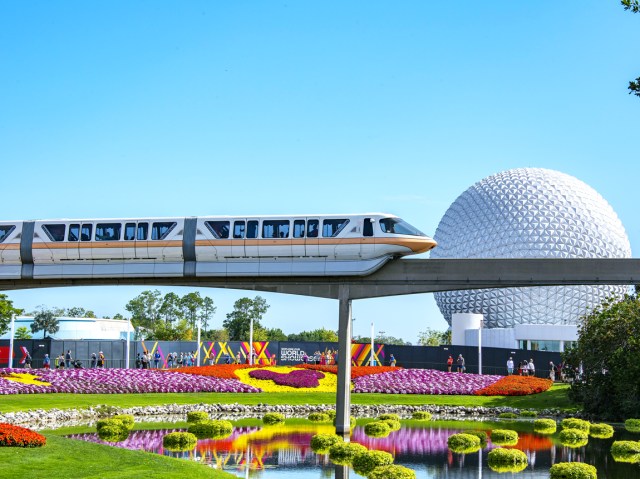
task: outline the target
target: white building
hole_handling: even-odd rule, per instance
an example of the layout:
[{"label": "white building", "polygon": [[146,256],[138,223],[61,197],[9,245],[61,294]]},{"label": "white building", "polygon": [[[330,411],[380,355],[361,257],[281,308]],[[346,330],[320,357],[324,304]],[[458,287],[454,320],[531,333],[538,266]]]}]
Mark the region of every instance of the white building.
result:
[{"label": "white building", "polygon": [[[53,339],[64,340],[126,340],[127,336],[127,331],[134,331],[129,320],[119,320],[99,318],[90,318],[56,317],[59,321],[59,332],[49,336]],[[32,316],[18,316],[15,320],[15,330],[25,326],[34,339],[38,339],[42,338],[43,332],[31,333],[31,325],[34,319]],[[0,339],[10,339],[10,331],[0,337]]]}]

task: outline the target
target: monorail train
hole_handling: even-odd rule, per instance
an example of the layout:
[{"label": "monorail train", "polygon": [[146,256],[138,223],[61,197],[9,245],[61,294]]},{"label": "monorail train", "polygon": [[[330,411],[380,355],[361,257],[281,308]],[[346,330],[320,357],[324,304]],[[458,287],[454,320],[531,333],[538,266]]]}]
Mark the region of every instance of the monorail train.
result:
[{"label": "monorail train", "polygon": [[374,214],[247,217],[208,217],[15,221],[0,221],[0,279],[36,279],[140,277],[276,276],[333,276],[370,274],[392,258],[425,252],[436,246],[436,242],[396,216],[377,213]]}]

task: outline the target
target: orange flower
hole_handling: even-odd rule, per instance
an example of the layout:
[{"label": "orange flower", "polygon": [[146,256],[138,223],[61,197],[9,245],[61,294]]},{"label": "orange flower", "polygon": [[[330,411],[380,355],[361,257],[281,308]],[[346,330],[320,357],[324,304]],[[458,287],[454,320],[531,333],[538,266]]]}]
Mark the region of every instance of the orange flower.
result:
[{"label": "orange flower", "polygon": [[552,380],[532,377],[511,375],[502,378],[488,387],[475,391],[473,395],[494,396],[498,395],[511,396],[518,396],[539,393],[548,390],[553,384]]},{"label": "orange flower", "polygon": [[9,447],[40,447],[46,445],[46,438],[32,430],[25,428],[4,423],[0,423],[0,446]]}]

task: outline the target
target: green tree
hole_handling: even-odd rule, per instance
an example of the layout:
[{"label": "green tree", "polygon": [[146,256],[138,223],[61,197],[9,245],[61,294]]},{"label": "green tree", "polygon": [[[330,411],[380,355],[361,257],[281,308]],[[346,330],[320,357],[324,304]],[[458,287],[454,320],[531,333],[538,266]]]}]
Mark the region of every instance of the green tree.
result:
[{"label": "green tree", "polygon": [[32,334],[30,333],[28,328],[24,326],[17,328],[15,332],[15,339],[24,340],[32,339]]},{"label": "green tree", "polygon": [[64,316],[78,318],[97,318],[94,312],[81,307],[72,307],[62,311],[65,313],[58,316]]},{"label": "green tree", "polygon": [[203,338],[210,341],[223,342],[227,342],[230,340],[228,331],[225,329],[212,329],[207,331],[203,334]]},{"label": "green tree", "polygon": [[173,292],[169,292],[164,297],[158,310],[158,314],[161,319],[164,319],[165,324],[169,326],[178,320],[183,318],[181,306],[181,300],[179,296]]},{"label": "green tree", "polygon": [[158,321],[154,329],[149,335],[147,339],[157,340],[172,341],[193,340],[193,331],[186,319],[181,319],[174,324],[163,322],[165,321]]},{"label": "green tree", "polygon": [[199,315],[199,313],[203,305],[203,298],[201,297],[199,292],[192,292],[187,294],[180,299],[180,306],[183,313],[183,317],[187,319],[191,328],[195,330],[197,327],[197,322]]},{"label": "green tree", "polygon": [[428,328],[424,331],[418,333],[418,344],[425,346],[435,346],[446,345],[451,344],[451,330],[444,331],[440,331]]},{"label": "green tree", "polygon": [[574,399],[583,403],[585,412],[605,419],[620,420],[631,417],[640,417],[640,298],[628,296],[619,301],[609,299],[581,319],[578,331],[578,340],[575,346],[563,355],[569,371],[582,370],[572,385],[571,394]]},{"label": "green tree", "polygon": [[125,309],[131,313],[131,321],[136,330],[138,335],[143,331],[152,334],[155,326],[159,318],[159,310],[162,304],[161,294],[159,290],[150,291],[148,290],[143,292],[135,298],[128,302]]},{"label": "green tree", "polygon": [[35,314],[34,319],[31,325],[31,330],[34,334],[39,331],[43,331],[43,338],[45,338],[49,333],[49,335],[57,333],[59,330],[59,321],[56,316],[52,310],[42,309]]},{"label": "green tree", "polygon": [[326,328],[321,328],[311,331],[304,331],[297,333],[289,334],[286,338],[290,341],[315,342],[338,342],[338,336],[337,332],[325,329]]},{"label": "green tree", "polygon": [[269,328],[265,330],[264,329],[268,341],[287,341],[287,335],[279,328]]},{"label": "green tree", "polygon": [[206,336],[209,326],[209,322],[212,318],[216,312],[217,308],[214,304],[214,300],[206,295],[202,300],[202,306],[199,314],[199,318],[202,323],[202,327]]},{"label": "green tree", "polygon": [[12,315],[20,315],[24,312],[22,309],[18,309],[13,307],[13,302],[4,294],[0,294],[0,335],[6,333],[9,329]]},{"label": "green tree", "polygon": [[257,296],[253,299],[244,297],[237,300],[234,304],[234,310],[226,315],[227,319],[223,323],[224,328],[228,331],[230,340],[234,341],[249,340],[250,321],[253,319],[254,329],[254,340],[258,340],[256,334],[259,330],[264,329],[260,323],[260,321],[269,307],[264,298]]},{"label": "green tree", "polygon": [[[633,13],[640,13],[640,0],[621,0],[621,3],[626,11],[630,11]],[[629,94],[631,94],[640,97],[640,76],[634,80],[629,82],[628,90],[629,88]]]},{"label": "green tree", "polygon": [[118,313],[114,315],[112,319],[117,320],[128,320],[122,314]]}]

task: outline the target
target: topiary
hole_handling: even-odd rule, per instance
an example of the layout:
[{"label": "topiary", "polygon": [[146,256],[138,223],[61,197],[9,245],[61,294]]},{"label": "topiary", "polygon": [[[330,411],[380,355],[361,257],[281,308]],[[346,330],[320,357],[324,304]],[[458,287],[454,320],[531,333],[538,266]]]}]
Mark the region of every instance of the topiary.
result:
[{"label": "topiary", "polygon": [[231,422],[224,420],[207,420],[189,425],[188,432],[192,433],[199,439],[220,439],[228,436],[232,433],[233,429]]},{"label": "topiary", "polygon": [[415,471],[406,467],[394,464],[394,465],[381,466],[376,468],[368,475],[368,479],[416,479]]},{"label": "topiary", "polygon": [[590,427],[590,422],[576,418],[567,418],[562,420],[561,425],[563,429],[573,429],[585,431],[588,435]]},{"label": "topiary", "polygon": [[311,448],[315,453],[322,454],[326,454],[329,450],[330,447],[339,442],[343,442],[343,440],[340,436],[333,434],[317,434],[312,437],[310,444]]},{"label": "topiary", "polygon": [[336,411],[332,409],[328,410],[323,412],[328,415],[331,420],[335,419],[336,415]]},{"label": "topiary", "polygon": [[100,439],[109,442],[120,442],[126,440],[129,435],[129,430],[122,421],[113,419],[106,419],[98,421],[97,433]]},{"label": "topiary", "polygon": [[625,427],[627,431],[635,433],[640,433],[640,419],[627,419],[625,422]]},{"label": "topiary", "polygon": [[517,432],[513,430],[496,429],[491,431],[491,442],[498,445],[511,446],[517,444],[519,438]]},{"label": "topiary", "polygon": [[488,436],[486,432],[481,430],[466,430],[468,431],[463,431],[464,434],[474,435],[480,439],[480,443],[483,448],[487,443],[488,437]]},{"label": "topiary", "polygon": [[614,441],[611,448],[611,452],[613,457],[616,462],[636,463],[640,463],[640,442],[632,441]]},{"label": "topiary", "polygon": [[204,421],[209,420],[209,415],[207,412],[203,411],[191,411],[187,413],[187,423],[196,423]]},{"label": "topiary", "polygon": [[377,419],[380,420],[384,421],[387,420],[400,421],[400,418],[398,414],[386,413],[388,414],[383,414],[379,415]]},{"label": "topiary", "polygon": [[416,420],[421,420],[428,421],[432,419],[432,415],[430,412],[424,411],[414,411],[412,415],[412,418]]},{"label": "topiary", "polygon": [[557,429],[557,425],[555,420],[549,419],[535,419],[534,422],[534,431],[541,434],[551,434],[555,433]]},{"label": "topiary", "polygon": [[550,475],[550,479],[597,479],[597,471],[594,466],[587,464],[575,462],[570,462],[568,463],[557,463],[552,466],[549,471]]},{"label": "topiary", "polygon": [[479,450],[481,446],[480,438],[474,435],[463,433],[459,433],[449,436],[447,441],[448,447],[452,452],[461,453],[469,453],[474,452]]},{"label": "topiary", "polygon": [[508,449],[498,448],[489,452],[488,457],[488,464],[490,468],[496,472],[519,472],[525,469],[529,463],[525,453],[517,449]]},{"label": "topiary", "polygon": [[352,463],[353,468],[356,473],[363,476],[367,476],[371,472],[377,467],[393,464],[393,457],[390,453],[382,451],[372,450],[374,451],[365,451],[357,453],[354,457]]},{"label": "topiary", "polygon": [[527,418],[536,418],[538,415],[539,414],[535,411],[531,410],[525,410],[520,412],[520,417]]},{"label": "topiary", "polygon": [[329,458],[334,464],[341,465],[351,465],[352,461],[356,454],[367,450],[365,446],[357,443],[343,442],[339,442],[329,447]]},{"label": "topiary", "polygon": [[505,413],[500,413],[498,416],[499,419],[514,419],[518,418],[518,415],[514,413],[510,412],[503,412]]},{"label": "topiary", "polygon": [[611,438],[614,433],[613,427],[608,424],[600,423],[595,424],[590,425],[589,435],[594,438],[603,439]]},{"label": "topiary", "polygon": [[375,421],[369,423],[365,425],[364,430],[366,435],[373,437],[385,437],[389,435],[391,431],[389,426],[386,421]]},{"label": "topiary", "polygon": [[328,422],[329,420],[329,415],[325,413],[315,412],[309,414],[308,419],[313,422]]},{"label": "topiary", "polygon": [[573,448],[582,447],[588,443],[588,433],[583,430],[575,429],[564,429],[560,432],[559,439],[562,445]]},{"label": "topiary", "polygon": [[386,423],[389,427],[391,431],[397,431],[401,429],[401,423],[398,421],[390,419],[385,419],[380,421]]},{"label": "topiary", "polygon": [[187,432],[173,432],[166,434],[163,438],[163,447],[168,450],[173,452],[177,452],[186,451],[194,449],[197,443],[197,439],[195,435],[191,433]]},{"label": "topiary", "polygon": [[133,415],[123,414],[118,414],[120,415],[113,416],[112,420],[113,419],[121,421],[128,430],[132,430],[134,426],[135,422],[134,416]]},{"label": "topiary", "polygon": [[262,420],[264,424],[268,425],[283,424],[285,421],[285,417],[284,415],[279,413],[271,412],[272,413],[267,413],[263,416]]}]

